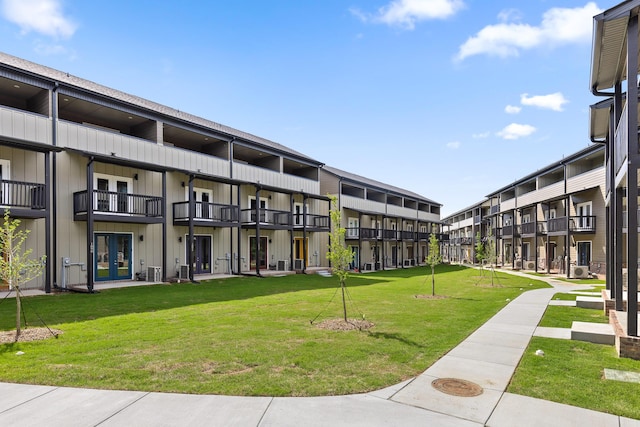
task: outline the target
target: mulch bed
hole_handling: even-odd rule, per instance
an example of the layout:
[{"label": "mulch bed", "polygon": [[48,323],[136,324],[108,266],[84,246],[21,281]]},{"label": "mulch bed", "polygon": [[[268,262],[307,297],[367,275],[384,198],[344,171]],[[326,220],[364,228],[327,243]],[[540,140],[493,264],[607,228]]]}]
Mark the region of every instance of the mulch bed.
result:
[{"label": "mulch bed", "polygon": [[[63,333],[61,330],[44,328],[45,327],[39,328],[32,328],[22,329],[19,337],[18,342],[27,342],[41,340],[45,339],[52,338]],[[5,344],[17,342],[15,341],[16,330],[10,331],[0,331],[0,344]]]},{"label": "mulch bed", "polygon": [[422,295],[415,295],[415,298],[420,299],[431,299],[435,300],[440,299],[445,299],[449,297],[442,295],[430,295],[424,294]]},{"label": "mulch bed", "polygon": [[338,331],[361,330],[367,330],[373,327],[375,325],[371,322],[366,320],[348,319],[346,323],[343,319],[329,319],[321,322],[315,325],[317,327],[321,329],[334,330]]}]

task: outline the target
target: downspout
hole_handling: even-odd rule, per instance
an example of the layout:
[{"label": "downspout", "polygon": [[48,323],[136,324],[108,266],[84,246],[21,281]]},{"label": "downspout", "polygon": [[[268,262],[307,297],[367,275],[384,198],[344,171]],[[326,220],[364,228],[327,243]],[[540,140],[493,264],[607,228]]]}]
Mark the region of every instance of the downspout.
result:
[{"label": "downspout", "polygon": [[[289,262],[290,270],[294,270],[294,238],[293,221],[291,221],[291,225],[289,230],[290,242],[290,253]],[[294,212],[294,196],[292,192],[290,195],[290,212]]]},{"label": "downspout", "polygon": [[[240,215],[239,192],[239,187],[235,185],[238,196],[237,212],[238,230],[238,264],[237,271],[233,271],[233,227],[229,225],[229,274],[239,274],[240,268],[239,242],[240,238]],[[229,160],[229,177],[233,182],[233,144],[237,137],[233,137],[229,142],[229,148],[228,152]],[[229,205],[233,207],[233,192],[234,186],[231,182],[229,185]],[[229,220],[233,222],[234,220],[233,215]]]},{"label": "downspout", "polygon": [[302,241],[303,249],[303,274],[306,274],[307,263],[308,255],[309,257],[308,250],[308,245],[306,239],[307,239],[306,235],[307,231],[307,202],[308,198],[307,194],[303,193],[303,243]]},{"label": "downspout", "polygon": [[255,197],[256,201],[256,223],[255,227],[256,237],[256,276],[261,277],[260,269],[261,251],[262,250],[260,242],[260,226],[261,216],[262,212],[260,204],[260,186],[256,184],[256,193]]},{"label": "downspout", "polygon": [[188,191],[189,193],[188,199],[189,207],[188,229],[189,229],[186,249],[187,251],[187,258],[189,275],[189,279],[191,282],[195,282],[194,279],[194,250],[194,223],[195,205],[195,201],[193,197],[193,185],[194,175],[189,175]]},{"label": "downspout", "polygon": [[162,216],[163,220],[162,225],[162,281],[166,283],[167,259],[167,194],[167,190],[166,171],[163,171],[162,174]]},{"label": "downspout", "polygon": [[87,264],[87,288],[89,293],[93,293],[94,283],[94,220],[93,195],[94,191],[93,186],[93,167],[94,157],[90,157],[87,166],[86,180],[87,188],[86,208],[87,224],[86,230],[87,232],[87,250],[86,254]]}]

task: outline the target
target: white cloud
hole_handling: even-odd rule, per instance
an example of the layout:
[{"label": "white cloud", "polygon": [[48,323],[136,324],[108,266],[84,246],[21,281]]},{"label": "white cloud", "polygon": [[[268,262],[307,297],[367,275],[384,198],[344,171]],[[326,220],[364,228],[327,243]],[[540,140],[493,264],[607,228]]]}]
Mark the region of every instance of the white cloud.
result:
[{"label": "white cloud", "polygon": [[543,95],[533,96],[529,97],[527,93],[521,95],[521,101],[522,105],[539,107],[545,109],[550,109],[554,111],[563,111],[563,105],[569,102],[563,95],[560,91],[552,94],[547,95]]},{"label": "white cloud", "polygon": [[462,144],[458,141],[453,141],[446,144],[447,148],[454,149],[458,149],[461,145]]},{"label": "white cloud", "polygon": [[514,140],[531,135],[536,131],[536,128],[530,125],[513,123],[505,127],[504,129],[497,133],[497,135],[504,139],[509,140]]},{"label": "white cloud", "polygon": [[517,114],[521,111],[521,107],[518,106],[508,105],[505,108],[505,112],[508,114]]},{"label": "white cloud", "polygon": [[56,38],[68,38],[72,36],[77,28],[77,25],[68,18],[63,15],[61,2],[58,0],[2,0],[0,11],[5,19],[18,25],[21,29],[22,33],[28,33],[32,31]]},{"label": "white cloud", "polygon": [[377,13],[373,14],[369,14],[354,8],[349,9],[352,14],[365,22],[383,23],[392,26],[398,26],[410,30],[414,29],[417,22],[433,19],[446,19],[465,7],[463,0],[393,0],[388,4],[378,9]]},{"label": "white cloud", "polygon": [[483,132],[481,133],[477,133],[472,135],[472,138],[477,139],[482,139],[487,138],[489,137],[491,133],[489,132]]},{"label": "white cloud", "polygon": [[502,22],[498,24],[486,26],[460,46],[456,59],[461,60],[474,55],[484,54],[501,57],[518,56],[522,50],[543,46],[552,47],[563,44],[582,43],[587,44],[591,42],[593,16],[601,12],[595,2],[589,2],[583,7],[571,8],[552,8],[544,13],[540,25],[536,26],[513,22],[520,17],[512,10],[501,12],[498,17]]}]

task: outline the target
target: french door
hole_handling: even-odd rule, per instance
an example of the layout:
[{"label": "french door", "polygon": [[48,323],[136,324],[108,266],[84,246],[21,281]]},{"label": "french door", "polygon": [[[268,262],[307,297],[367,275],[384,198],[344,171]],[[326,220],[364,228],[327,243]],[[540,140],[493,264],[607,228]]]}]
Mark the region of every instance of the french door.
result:
[{"label": "french door", "polygon": [[267,269],[267,237],[260,236],[259,247],[258,246],[258,241],[256,236],[250,236],[250,270],[256,270],[256,268],[259,264],[260,269]]},{"label": "french door", "polygon": [[94,237],[94,246],[95,250],[94,263],[95,281],[130,280],[132,277],[132,267],[131,263],[132,247],[132,234],[105,233],[96,233]]},{"label": "french door", "polygon": [[211,273],[211,249],[212,237],[205,235],[194,236],[195,253],[194,253],[195,257],[193,267],[194,274],[202,274]]}]

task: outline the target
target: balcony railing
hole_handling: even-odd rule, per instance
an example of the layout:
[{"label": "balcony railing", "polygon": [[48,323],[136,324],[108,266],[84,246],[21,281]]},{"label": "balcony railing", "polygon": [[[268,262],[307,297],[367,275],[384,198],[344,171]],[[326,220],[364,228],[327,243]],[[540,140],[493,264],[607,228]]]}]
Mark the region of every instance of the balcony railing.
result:
[{"label": "balcony railing", "polygon": [[570,230],[573,232],[577,232],[592,233],[596,231],[596,216],[571,216],[570,219]]},{"label": "balcony railing", "polygon": [[276,226],[292,226],[292,213],[289,211],[284,211],[268,209],[260,209],[260,215],[259,219],[256,209],[243,209],[241,212],[241,222],[244,224],[251,224],[259,222],[261,224]]},{"label": "balcony railing", "polygon": [[520,226],[518,225],[504,225],[502,228],[502,237],[505,238],[509,237],[520,236]]},{"label": "balcony railing", "polygon": [[500,210],[500,205],[492,205],[490,209],[490,212],[492,215],[498,213]]},{"label": "balcony railing", "polygon": [[2,180],[0,183],[0,205],[8,207],[25,208],[40,210],[45,208],[45,196],[46,186],[43,184],[25,182],[6,180]]},{"label": "balcony railing", "polygon": [[521,224],[521,229],[522,235],[547,234],[547,223],[544,221],[533,222],[525,223]]},{"label": "balcony railing", "polygon": [[345,237],[347,239],[358,239],[360,235],[360,228],[358,227],[348,227],[346,228]]},{"label": "balcony railing", "polygon": [[[164,214],[164,201],[162,197],[98,190],[94,190],[91,206],[94,213],[113,215],[145,217],[162,217]],[[74,193],[73,199],[74,215],[86,214],[89,206],[87,194],[87,190]]]},{"label": "balcony railing", "polygon": [[402,231],[400,232],[401,236],[401,239],[404,240],[415,240],[416,236],[416,233],[412,231]]},{"label": "balcony railing", "polygon": [[309,212],[306,216],[306,224],[305,223],[305,219],[303,214],[293,214],[293,225],[297,228],[301,228],[305,226],[305,224],[307,228],[322,229],[330,230],[330,220],[329,216],[325,215],[309,214]]},{"label": "balcony railing", "polygon": [[473,238],[471,237],[460,237],[459,239],[459,243],[462,245],[472,245],[473,243]]},{"label": "balcony railing", "polygon": [[[216,223],[239,223],[239,210],[238,206],[205,202],[195,202],[194,220]],[[178,202],[173,204],[173,215],[174,221],[189,221],[189,204],[188,200],[183,202]]]}]

